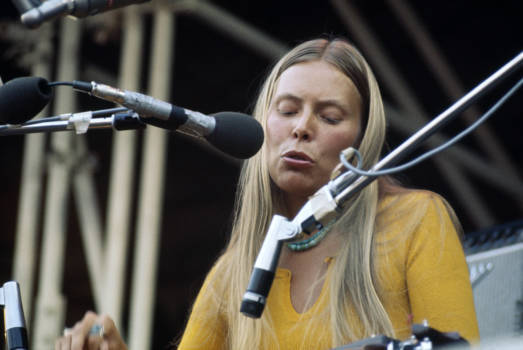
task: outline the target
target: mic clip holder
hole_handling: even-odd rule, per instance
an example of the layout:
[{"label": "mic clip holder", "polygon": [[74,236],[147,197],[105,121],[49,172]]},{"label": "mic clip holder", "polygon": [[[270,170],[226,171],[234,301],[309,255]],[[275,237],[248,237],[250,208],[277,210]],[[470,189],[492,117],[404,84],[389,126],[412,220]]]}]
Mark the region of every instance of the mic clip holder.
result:
[{"label": "mic clip holder", "polygon": [[266,303],[267,297],[273,281],[283,242],[291,239],[298,235],[301,231],[301,226],[297,225],[284,217],[279,215],[274,215],[268,230],[267,234],[255,263],[247,289],[243,297],[240,310],[246,316],[254,318],[260,318]]},{"label": "mic clip holder", "polygon": [[11,350],[18,349],[28,349],[28,338],[20,291],[18,283],[14,281],[10,281],[3,284],[3,287],[0,288],[0,305],[4,310],[4,323],[7,345],[7,349]]},{"label": "mic clip holder", "polygon": [[325,185],[313,195],[292,221],[280,215],[274,215],[255,263],[247,289],[243,297],[240,310],[244,315],[254,318],[259,318],[263,312],[268,294],[272,285],[282,248],[284,242],[290,242],[303,239],[305,235],[309,235],[315,231],[321,229],[338,215],[339,209],[335,202],[328,185]]}]

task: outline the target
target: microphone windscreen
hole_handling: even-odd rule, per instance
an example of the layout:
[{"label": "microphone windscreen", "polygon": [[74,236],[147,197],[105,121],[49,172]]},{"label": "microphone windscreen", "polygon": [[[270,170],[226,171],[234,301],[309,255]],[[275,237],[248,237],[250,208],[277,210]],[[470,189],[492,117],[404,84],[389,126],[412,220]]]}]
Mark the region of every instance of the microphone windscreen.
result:
[{"label": "microphone windscreen", "polygon": [[48,85],[48,81],[39,77],[21,77],[9,81],[4,85],[0,87],[0,123],[19,124],[26,122],[36,116],[47,104],[53,96],[53,89]]},{"label": "microphone windscreen", "polygon": [[236,158],[245,159],[251,157],[256,154],[263,144],[264,136],[263,130],[260,124],[254,118],[244,114],[233,112],[221,112],[214,115],[216,122],[215,128],[211,134],[205,138],[218,149]]}]

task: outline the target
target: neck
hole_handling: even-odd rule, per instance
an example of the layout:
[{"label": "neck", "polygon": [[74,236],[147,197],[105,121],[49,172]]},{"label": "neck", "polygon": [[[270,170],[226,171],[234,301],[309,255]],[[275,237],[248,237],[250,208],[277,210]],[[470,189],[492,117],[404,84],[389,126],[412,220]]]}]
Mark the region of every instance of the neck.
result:
[{"label": "neck", "polygon": [[284,200],[285,209],[285,213],[286,217],[290,220],[292,220],[307,201],[309,197],[305,196],[299,196],[287,194],[284,194],[283,198]]}]

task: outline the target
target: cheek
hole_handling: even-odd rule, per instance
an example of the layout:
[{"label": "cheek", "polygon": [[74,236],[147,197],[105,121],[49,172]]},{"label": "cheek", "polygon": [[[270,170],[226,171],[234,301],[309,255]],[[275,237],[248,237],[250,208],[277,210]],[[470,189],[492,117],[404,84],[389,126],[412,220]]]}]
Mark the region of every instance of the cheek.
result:
[{"label": "cheek", "polygon": [[358,133],[354,132],[349,133],[341,133],[334,135],[332,135],[326,139],[330,149],[335,150],[336,155],[337,154],[348,147],[352,146],[354,147],[358,137]]},{"label": "cheek", "polygon": [[268,116],[266,131],[267,144],[270,148],[279,145],[284,138],[286,133],[286,126],[280,118]]}]

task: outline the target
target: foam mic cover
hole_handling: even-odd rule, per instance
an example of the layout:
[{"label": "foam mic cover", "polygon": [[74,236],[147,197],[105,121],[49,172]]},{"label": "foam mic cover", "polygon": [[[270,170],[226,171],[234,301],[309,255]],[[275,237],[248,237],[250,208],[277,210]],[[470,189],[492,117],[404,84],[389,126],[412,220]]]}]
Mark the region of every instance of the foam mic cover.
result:
[{"label": "foam mic cover", "polygon": [[264,135],[262,127],[254,118],[244,114],[233,112],[221,112],[214,115],[216,121],[215,130],[205,138],[218,149],[236,158],[245,159],[251,157],[257,153],[263,143]]},{"label": "foam mic cover", "polygon": [[40,77],[20,77],[9,81],[4,85],[0,87],[0,123],[17,124],[23,123],[31,119],[39,113],[47,104],[53,96],[53,89],[48,85],[48,81]]}]

